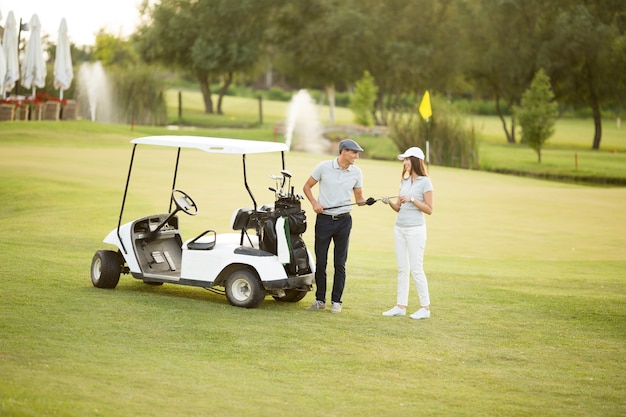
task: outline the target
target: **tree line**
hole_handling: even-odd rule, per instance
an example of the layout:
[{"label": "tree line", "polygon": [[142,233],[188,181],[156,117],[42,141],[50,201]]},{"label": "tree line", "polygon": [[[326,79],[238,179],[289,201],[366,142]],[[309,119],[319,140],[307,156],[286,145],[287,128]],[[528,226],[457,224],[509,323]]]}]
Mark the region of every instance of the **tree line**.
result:
[{"label": "tree line", "polygon": [[[563,106],[573,109],[591,108],[595,128],[591,149],[599,149],[602,135],[602,115],[618,116],[625,109],[626,85],[626,3],[622,0],[252,0],[161,0],[157,2],[144,1],[140,8],[142,24],[123,47],[119,46],[117,52],[127,57],[129,44],[139,61],[150,64],[156,63],[194,78],[200,86],[206,113],[223,114],[222,98],[231,85],[261,78],[276,80],[293,88],[318,89],[324,91],[332,113],[335,91],[353,91],[354,85],[366,75],[374,80],[376,95],[372,116],[376,124],[387,124],[391,115],[403,108],[410,108],[425,90],[452,100],[459,97],[494,100],[508,142],[516,143],[516,115],[509,111],[519,105],[535,74],[542,69],[550,79],[556,100]],[[103,32],[95,52],[116,60],[109,38]],[[215,92],[219,98],[215,105],[211,97]],[[218,91],[210,90],[217,83]]]}]

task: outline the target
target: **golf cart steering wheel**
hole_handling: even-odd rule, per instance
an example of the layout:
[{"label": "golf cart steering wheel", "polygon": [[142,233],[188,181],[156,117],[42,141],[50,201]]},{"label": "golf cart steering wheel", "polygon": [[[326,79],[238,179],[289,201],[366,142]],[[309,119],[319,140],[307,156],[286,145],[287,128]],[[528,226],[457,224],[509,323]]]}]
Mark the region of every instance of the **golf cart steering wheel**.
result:
[{"label": "golf cart steering wheel", "polygon": [[186,193],[180,190],[172,190],[172,198],[177,208],[185,213],[189,215],[194,216],[199,212],[197,206],[191,197]]}]

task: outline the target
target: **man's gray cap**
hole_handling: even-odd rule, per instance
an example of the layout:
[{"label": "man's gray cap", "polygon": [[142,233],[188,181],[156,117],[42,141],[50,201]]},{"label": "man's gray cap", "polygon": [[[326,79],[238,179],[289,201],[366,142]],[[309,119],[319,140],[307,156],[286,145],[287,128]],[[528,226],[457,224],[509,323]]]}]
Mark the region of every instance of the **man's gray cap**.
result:
[{"label": "man's gray cap", "polygon": [[363,152],[363,150],[354,140],[350,139],[343,139],[339,144],[339,151],[346,150],[350,150],[354,151]]}]

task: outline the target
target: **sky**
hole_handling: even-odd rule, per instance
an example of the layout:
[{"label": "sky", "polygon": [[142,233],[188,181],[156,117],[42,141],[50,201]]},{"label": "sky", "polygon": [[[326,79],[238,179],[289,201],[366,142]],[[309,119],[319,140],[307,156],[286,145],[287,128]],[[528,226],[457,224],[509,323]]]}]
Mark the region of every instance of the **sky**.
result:
[{"label": "sky", "polygon": [[[5,26],[9,12],[13,11],[18,26],[21,18],[26,24],[36,13],[42,26],[42,35],[49,34],[51,42],[55,43],[62,17],[66,19],[70,41],[78,46],[95,45],[95,35],[100,28],[105,28],[106,32],[119,36],[127,36],[133,33],[139,22],[139,14],[138,10],[141,0],[0,0],[0,26]],[[28,32],[22,32],[22,37],[28,36]]]}]

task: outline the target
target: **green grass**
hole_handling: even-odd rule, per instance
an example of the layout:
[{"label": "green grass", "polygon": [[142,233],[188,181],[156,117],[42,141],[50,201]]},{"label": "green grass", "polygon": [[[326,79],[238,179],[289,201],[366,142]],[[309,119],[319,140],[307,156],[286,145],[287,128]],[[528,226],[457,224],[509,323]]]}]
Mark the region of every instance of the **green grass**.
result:
[{"label": "green grass", "polygon": [[[0,415],[15,416],[266,416],[287,411],[290,415],[387,416],[428,414],[438,416],[622,416],[625,410],[626,296],[626,189],[592,187],[431,166],[435,189],[435,212],[429,219],[425,266],[430,285],[433,317],[425,322],[379,315],[395,303],[395,263],[392,234],[394,212],[382,204],[355,208],[343,314],[305,312],[313,293],[297,304],[278,303],[268,297],[259,309],[247,310],[229,306],[225,298],[204,290],[166,285],[154,288],[124,275],[115,291],[95,289],[88,278],[92,253],[107,246],[101,241],[117,222],[133,137],[167,133],[165,129],[106,125],[84,122],[0,124],[0,299]],[[210,227],[226,233],[231,211],[249,203],[241,181],[241,160],[185,152],[178,185],[195,199],[201,211],[196,217],[180,216],[185,240]],[[172,151],[148,150],[138,153],[127,209],[130,217],[166,210]],[[360,160],[367,197],[394,194],[401,168],[399,161]],[[258,199],[270,202],[268,174],[279,172],[277,157],[249,158],[253,189]],[[322,156],[289,152],[286,164],[298,189]],[[303,238],[312,248],[313,220]],[[417,308],[417,295],[411,287],[410,309]],[[197,129],[194,133],[203,134],[216,131]]]},{"label": "green grass", "polygon": [[[555,127],[555,134],[545,144],[545,148],[550,149],[569,149],[590,150],[593,140],[594,128],[593,119],[580,119],[562,118],[557,120]],[[470,120],[479,132],[484,143],[497,144],[506,144],[500,118],[489,116],[472,116]],[[601,149],[608,151],[616,150],[626,152],[626,125],[618,126],[615,119],[603,119]],[[518,126],[516,133],[516,137],[518,141],[521,137],[521,131]],[[507,120],[510,129],[510,119]]]},{"label": "green grass", "polygon": [[626,152],[613,153],[605,151],[594,151],[590,150],[549,148],[542,150],[542,162],[537,164],[537,154],[532,149],[519,146],[513,149],[508,145],[497,145],[493,144],[481,146],[481,169],[499,172],[507,172],[525,175],[551,178],[565,180],[595,181],[601,183],[626,183]]},{"label": "green grass", "polygon": [[[592,120],[562,119],[557,121],[555,135],[547,141],[542,151],[542,162],[538,164],[538,158],[535,151],[524,145],[508,145],[504,139],[500,120],[494,117],[474,117],[470,118],[480,134],[481,141],[480,152],[481,169],[564,180],[579,181],[591,181],[599,183],[626,183],[626,128],[617,126],[614,120],[603,120],[603,134],[600,151],[590,150],[594,132]],[[518,129],[517,138],[522,136]]]}]

